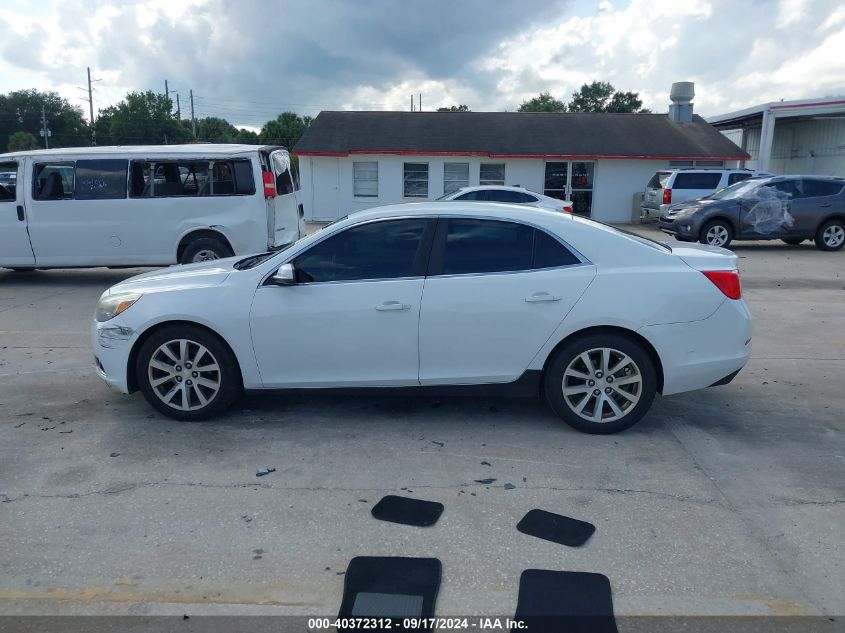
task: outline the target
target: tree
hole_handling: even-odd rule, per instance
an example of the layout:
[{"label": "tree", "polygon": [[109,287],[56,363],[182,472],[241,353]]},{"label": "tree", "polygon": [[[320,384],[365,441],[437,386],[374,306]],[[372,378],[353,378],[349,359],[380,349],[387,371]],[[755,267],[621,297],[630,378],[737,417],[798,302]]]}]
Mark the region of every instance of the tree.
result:
[{"label": "tree", "polygon": [[520,112],[565,112],[567,108],[563,102],[555,98],[548,92],[544,92],[537,96],[522,103],[517,110]]},{"label": "tree", "polygon": [[97,139],[100,144],[109,143],[131,145],[156,144],[178,144],[191,140],[190,125],[186,126],[178,120],[172,110],[172,100],[168,97],[151,91],[127,93],[125,99],[116,105],[102,110],[96,124]]},{"label": "tree", "polygon": [[9,136],[8,147],[9,152],[33,150],[38,148],[38,143],[36,137],[28,132],[22,131],[18,131]]},{"label": "tree", "polygon": [[233,142],[238,130],[225,119],[216,117],[209,117],[197,120],[197,140],[206,142],[217,143],[229,143]]},{"label": "tree", "polygon": [[233,142],[241,144],[259,144],[259,135],[254,131],[242,128],[237,131],[237,132],[234,138]]},{"label": "tree", "polygon": [[74,106],[54,92],[41,92],[33,89],[10,92],[5,95],[0,95],[0,138],[8,138],[15,133],[21,131],[26,132],[35,137],[37,145],[41,145],[43,141],[39,142],[42,125],[42,107],[51,132],[50,145],[56,147],[86,146],[91,144],[91,130],[83,115],[81,108]]},{"label": "tree", "polygon": [[471,112],[468,106],[464,104],[459,105],[454,105],[446,107],[441,107],[437,109],[437,112]]},{"label": "tree", "polygon": [[259,140],[261,144],[275,145],[282,145],[289,148],[293,147],[307,128],[313,118],[307,116],[302,117],[292,112],[282,112],[276,119],[269,121],[263,126],[259,135]]},{"label": "tree", "polygon": [[629,112],[646,113],[650,111],[642,108],[642,102],[637,93],[617,91],[610,83],[595,81],[590,84],[583,84],[578,92],[573,92],[572,99],[567,106],[570,112]]}]

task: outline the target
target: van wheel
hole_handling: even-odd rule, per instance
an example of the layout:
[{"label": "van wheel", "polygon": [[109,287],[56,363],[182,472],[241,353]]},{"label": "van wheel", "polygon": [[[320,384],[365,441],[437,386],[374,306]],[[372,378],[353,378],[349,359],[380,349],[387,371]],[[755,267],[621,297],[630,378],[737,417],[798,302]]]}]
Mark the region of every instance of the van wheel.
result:
[{"label": "van wheel", "polygon": [[171,325],[154,332],[142,345],[138,354],[135,368],[137,383],[147,402],[161,413],[174,419],[192,421],[207,419],[227,409],[242,393],[242,382],[238,365],[233,353],[216,335],[198,327],[187,325]]},{"label": "van wheel", "polygon": [[726,221],[717,219],[709,222],[702,228],[699,238],[700,243],[710,245],[727,248],[733,239],[733,229]]},{"label": "van wheel", "polygon": [[800,244],[806,241],[802,238],[790,238],[788,239],[783,239],[782,241],[789,245],[795,246]]},{"label": "van wheel", "polygon": [[187,245],[182,254],[180,261],[181,264],[195,263],[230,257],[234,254],[226,243],[219,239],[207,237],[202,237],[192,241]]},{"label": "van wheel", "polygon": [[842,249],[845,244],[845,221],[838,219],[833,219],[822,224],[817,231],[814,241],[818,249],[825,251],[834,251]]},{"label": "van wheel", "polygon": [[556,352],[545,372],[544,385],[546,396],[553,410],[570,426],[584,432],[594,434],[610,434],[629,428],[641,419],[650,408],[656,392],[657,381],[655,368],[650,356],[639,343],[627,337],[616,334],[594,334],[568,343]]}]

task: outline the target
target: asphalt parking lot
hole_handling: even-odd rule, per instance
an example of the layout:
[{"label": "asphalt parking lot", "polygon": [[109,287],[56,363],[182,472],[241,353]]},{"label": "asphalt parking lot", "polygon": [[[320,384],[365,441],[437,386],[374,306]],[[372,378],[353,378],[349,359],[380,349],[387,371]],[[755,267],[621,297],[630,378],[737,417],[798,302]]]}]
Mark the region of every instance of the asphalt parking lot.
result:
[{"label": "asphalt parking lot", "polygon": [[[752,361],[730,385],[656,400],[652,413],[633,429],[608,438],[581,434],[562,424],[542,401],[491,398],[248,396],[226,417],[207,423],[178,423],[152,412],[139,395],[124,396],[108,389],[94,373],[87,333],[94,303],[103,289],[139,271],[94,269],[16,273],[0,270],[0,592],[0,614],[337,614],[348,560],[359,555],[437,556],[444,566],[436,613],[513,615],[521,570],[532,568],[594,571],[609,576],[617,615],[672,614],[845,615],[845,493],[845,252],[822,253],[808,242],[795,248],[776,243],[737,243],[746,298],[756,319]],[[515,523],[533,507],[591,521],[598,530],[584,548],[572,549],[517,533]],[[383,495],[394,493],[442,502],[446,509],[436,526],[422,529],[375,521],[369,511]],[[256,479],[257,467],[276,467],[275,473]]]}]

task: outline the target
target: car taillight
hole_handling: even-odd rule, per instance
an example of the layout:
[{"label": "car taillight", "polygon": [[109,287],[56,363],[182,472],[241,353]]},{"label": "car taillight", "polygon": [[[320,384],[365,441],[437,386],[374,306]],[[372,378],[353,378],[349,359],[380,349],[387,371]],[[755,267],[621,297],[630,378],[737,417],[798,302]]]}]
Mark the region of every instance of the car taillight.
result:
[{"label": "car taillight", "polygon": [[731,299],[737,300],[741,298],[741,286],[739,273],[735,270],[727,271],[702,271],[705,276],[724,294]]},{"label": "car taillight", "polygon": [[672,193],[671,189],[663,189],[663,196],[662,200],[663,204],[667,204],[665,205],[671,204],[672,194]]},{"label": "car taillight", "polygon": [[262,172],[264,191],[265,198],[274,198],[277,194],[275,183],[275,178],[274,180],[273,174],[267,171]]},{"label": "car taillight", "polygon": [[568,213],[572,213],[573,211],[573,209],[571,205],[564,205],[561,210],[563,212]]}]

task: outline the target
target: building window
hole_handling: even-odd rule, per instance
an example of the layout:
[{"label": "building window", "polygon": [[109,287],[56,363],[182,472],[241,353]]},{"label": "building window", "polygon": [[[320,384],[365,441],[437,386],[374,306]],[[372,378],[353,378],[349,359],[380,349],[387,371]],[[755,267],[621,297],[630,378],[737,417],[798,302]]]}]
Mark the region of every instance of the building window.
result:
[{"label": "building window", "polygon": [[505,164],[503,163],[480,164],[480,176],[479,185],[505,185]]},{"label": "building window", "polygon": [[678,160],[674,161],[669,161],[669,168],[685,168],[694,166],[694,161],[690,160]]},{"label": "building window", "polygon": [[413,197],[428,198],[428,171],[429,167],[427,163],[404,163],[403,180],[403,193],[404,197]]},{"label": "building window", "polygon": [[724,166],[724,161],[712,160],[705,160],[703,161],[696,161],[696,167],[720,168]]},{"label": "building window", "polygon": [[372,162],[353,162],[353,195],[356,197],[378,197],[378,161]]},{"label": "building window", "polygon": [[444,195],[454,192],[469,185],[469,163],[444,163]]}]

